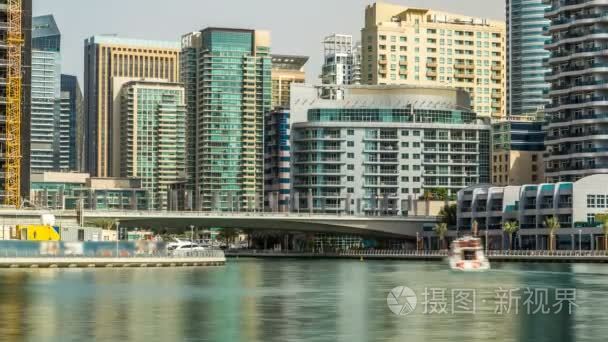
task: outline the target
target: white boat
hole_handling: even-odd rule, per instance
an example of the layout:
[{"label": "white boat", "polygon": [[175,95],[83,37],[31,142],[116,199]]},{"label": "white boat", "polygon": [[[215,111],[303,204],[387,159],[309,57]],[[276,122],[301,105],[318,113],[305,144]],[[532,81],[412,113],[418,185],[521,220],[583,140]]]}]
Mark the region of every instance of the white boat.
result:
[{"label": "white boat", "polygon": [[449,256],[449,264],[452,270],[470,272],[486,271],[486,270],[490,269],[490,264],[484,253],[480,239],[469,236],[460,238],[452,242],[451,249]]},{"label": "white boat", "polygon": [[170,254],[175,255],[181,254],[186,252],[201,251],[209,250],[208,249],[196,243],[186,240],[182,240],[174,237],[175,242],[170,242],[172,243],[167,244],[167,250]]}]

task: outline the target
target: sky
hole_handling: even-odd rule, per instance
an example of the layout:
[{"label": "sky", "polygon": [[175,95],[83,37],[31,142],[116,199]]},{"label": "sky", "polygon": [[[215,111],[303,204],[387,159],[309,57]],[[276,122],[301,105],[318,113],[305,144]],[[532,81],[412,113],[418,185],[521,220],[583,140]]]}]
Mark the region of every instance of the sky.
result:
[{"label": "sky", "polygon": [[[53,14],[62,34],[62,73],[78,75],[82,86],[83,62],[83,46],[85,38],[98,34],[116,34],[123,37],[156,40],[169,40],[178,41],[183,34],[212,26],[268,30],[272,33],[272,53],[303,55],[311,57],[305,68],[308,82],[316,83],[321,70],[323,50],[321,42],[324,37],[333,33],[351,34],[360,41],[360,30],[363,26],[365,6],[374,2],[373,0],[33,0],[33,16]],[[392,0],[387,2],[414,7],[423,7],[463,14],[501,20],[505,17],[505,0]]]}]

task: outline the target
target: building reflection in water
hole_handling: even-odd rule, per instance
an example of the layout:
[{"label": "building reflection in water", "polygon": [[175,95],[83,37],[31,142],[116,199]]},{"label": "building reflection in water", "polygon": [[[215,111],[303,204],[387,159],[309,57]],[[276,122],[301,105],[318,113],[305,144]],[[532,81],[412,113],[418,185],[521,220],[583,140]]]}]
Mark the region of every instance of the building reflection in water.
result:
[{"label": "building reflection in water", "polygon": [[[496,264],[491,272],[479,274],[462,274],[450,272],[443,263],[380,261],[314,260],[267,260],[242,259],[230,261],[225,267],[208,268],[6,270],[0,271],[0,341],[43,340],[181,341],[188,340],[229,341],[263,341],[320,340],[363,341],[381,340],[394,341],[490,341],[584,341],[608,334],[608,318],[600,316],[608,302],[608,285],[605,281],[608,271],[604,271],[601,265]],[[524,308],[504,315],[495,314],[495,290],[501,288],[577,288],[577,307],[575,314],[527,315]],[[387,308],[386,295],[395,286],[408,286],[418,294],[418,305],[415,312],[407,316],[396,316]],[[475,289],[477,305],[476,314],[451,314],[451,289]],[[444,314],[424,314],[424,288],[438,288],[447,290],[448,312]]]}]

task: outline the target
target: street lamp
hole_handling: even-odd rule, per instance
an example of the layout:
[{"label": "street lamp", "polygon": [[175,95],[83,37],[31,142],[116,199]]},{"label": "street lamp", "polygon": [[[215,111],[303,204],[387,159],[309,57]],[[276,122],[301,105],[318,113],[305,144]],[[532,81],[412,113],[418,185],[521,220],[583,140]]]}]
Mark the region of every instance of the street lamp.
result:
[{"label": "street lamp", "polygon": [[488,228],[486,224],[485,235],[485,252],[487,255],[488,249]]},{"label": "street lamp", "polygon": [[118,259],[119,255],[119,228],[120,230],[119,226],[120,222],[118,220],[115,222],[116,228],[116,256]]}]

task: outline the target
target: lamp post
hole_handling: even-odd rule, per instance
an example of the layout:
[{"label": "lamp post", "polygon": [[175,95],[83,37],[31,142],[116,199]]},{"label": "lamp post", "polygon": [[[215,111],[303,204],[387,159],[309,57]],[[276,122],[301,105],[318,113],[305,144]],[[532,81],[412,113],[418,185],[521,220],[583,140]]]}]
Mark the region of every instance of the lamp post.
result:
[{"label": "lamp post", "polygon": [[582,252],[582,230],[580,229],[578,230],[579,236],[579,256]]},{"label": "lamp post", "polygon": [[120,227],[119,226],[120,222],[117,220],[115,224],[116,226],[116,256],[118,259],[119,255],[119,231]]},{"label": "lamp post", "polygon": [[417,253],[420,249],[420,243],[419,232],[416,232],[416,247]]},{"label": "lamp post", "polygon": [[485,234],[485,252],[487,255],[488,249],[488,228],[486,225]]}]

